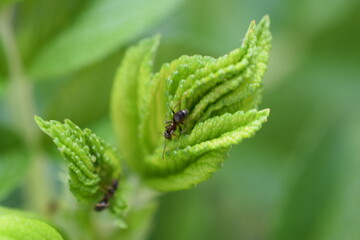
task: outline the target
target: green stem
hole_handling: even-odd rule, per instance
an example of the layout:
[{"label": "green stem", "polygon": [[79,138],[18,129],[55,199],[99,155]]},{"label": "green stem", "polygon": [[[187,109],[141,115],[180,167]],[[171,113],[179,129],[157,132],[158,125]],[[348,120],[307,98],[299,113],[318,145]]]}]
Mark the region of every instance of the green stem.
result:
[{"label": "green stem", "polygon": [[25,183],[25,190],[26,204],[28,208],[41,214],[46,214],[46,210],[49,196],[48,191],[48,182],[45,177],[45,155],[40,145],[40,136],[33,119],[35,111],[35,105],[33,93],[32,84],[25,74],[19,51],[16,44],[16,40],[12,25],[14,9],[13,7],[3,9],[0,13],[0,35],[8,64],[9,74],[9,113],[14,124],[15,129],[17,129],[26,147],[31,158],[31,163],[27,180]]}]

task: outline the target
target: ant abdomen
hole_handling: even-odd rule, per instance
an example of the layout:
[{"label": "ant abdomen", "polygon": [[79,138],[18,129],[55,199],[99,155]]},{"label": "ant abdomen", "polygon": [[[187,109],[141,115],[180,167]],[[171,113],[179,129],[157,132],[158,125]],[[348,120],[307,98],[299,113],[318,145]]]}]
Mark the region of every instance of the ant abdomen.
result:
[{"label": "ant abdomen", "polygon": [[109,207],[109,201],[113,196],[118,187],[118,180],[113,180],[112,185],[107,188],[103,198],[94,206],[94,210],[97,211],[101,211]]}]

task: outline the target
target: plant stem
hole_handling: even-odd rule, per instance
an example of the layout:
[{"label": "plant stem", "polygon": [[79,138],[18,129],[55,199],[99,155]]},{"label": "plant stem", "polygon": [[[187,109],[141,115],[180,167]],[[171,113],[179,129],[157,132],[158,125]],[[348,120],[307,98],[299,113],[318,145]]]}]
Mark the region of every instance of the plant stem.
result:
[{"label": "plant stem", "polygon": [[14,11],[14,7],[9,7],[3,9],[0,13],[0,35],[8,64],[9,74],[9,113],[15,128],[21,137],[31,159],[30,169],[25,184],[25,193],[26,207],[40,214],[46,214],[46,210],[49,196],[47,187],[48,182],[45,177],[45,154],[41,148],[39,131],[36,131],[36,126],[33,118],[35,111],[35,103],[33,93],[32,84],[25,74],[20,54],[16,44],[15,36],[12,25],[12,19]]}]

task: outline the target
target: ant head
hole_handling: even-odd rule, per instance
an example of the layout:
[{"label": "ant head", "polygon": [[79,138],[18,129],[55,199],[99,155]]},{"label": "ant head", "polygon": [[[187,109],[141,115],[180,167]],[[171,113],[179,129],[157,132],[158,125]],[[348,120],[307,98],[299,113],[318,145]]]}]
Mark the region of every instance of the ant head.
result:
[{"label": "ant head", "polygon": [[187,109],[183,110],[181,110],[175,113],[173,117],[173,121],[178,124],[181,124],[188,115],[188,113],[189,113]]}]

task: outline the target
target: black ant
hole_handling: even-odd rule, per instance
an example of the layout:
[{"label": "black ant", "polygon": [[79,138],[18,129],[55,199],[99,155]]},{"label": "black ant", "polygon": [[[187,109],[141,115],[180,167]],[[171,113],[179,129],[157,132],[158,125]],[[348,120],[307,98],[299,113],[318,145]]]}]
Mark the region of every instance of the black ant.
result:
[{"label": "black ant", "polygon": [[[172,109],[173,117],[174,118],[170,121],[167,121],[164,123],[169,125],[165,126],[164,137],[169,140],[171,140],[174,132],[176,131],[177,127],[179,127],[181,132],[181,128],[180,124],[184,124],[183,123],[185,119],[188,115],[189,113],[187,109],[183,110],[181,110],[175,113]],[[166,150],[166,146],[164,143],[164,149],[162,157],[164,158],[165,148]]]},{"label": "black ant", "polygon": [[95,206],[94,209],[96,211],[101,211],[109,207],[109,201],[113,196],[118,187],[118,180],[113,180],[112,185],[105,190],[107,190],[104,195],[103,199],[98,202]]},{"label": "black ant", "polygon": [[167,139],[171,140],[172,138],[173,133],[175,132],[178,126],[179,126],[179,127],[181,131],[181,126],[178,125],[183,124],[183,123],[185,119],[188,115],[188,110],[184,109],[186,110],[181,110],[175,113],[173,110],[173,119],[170,121],[166,121],[165,124],[170,124],[166,126],[165,125],[164,137]]}]

